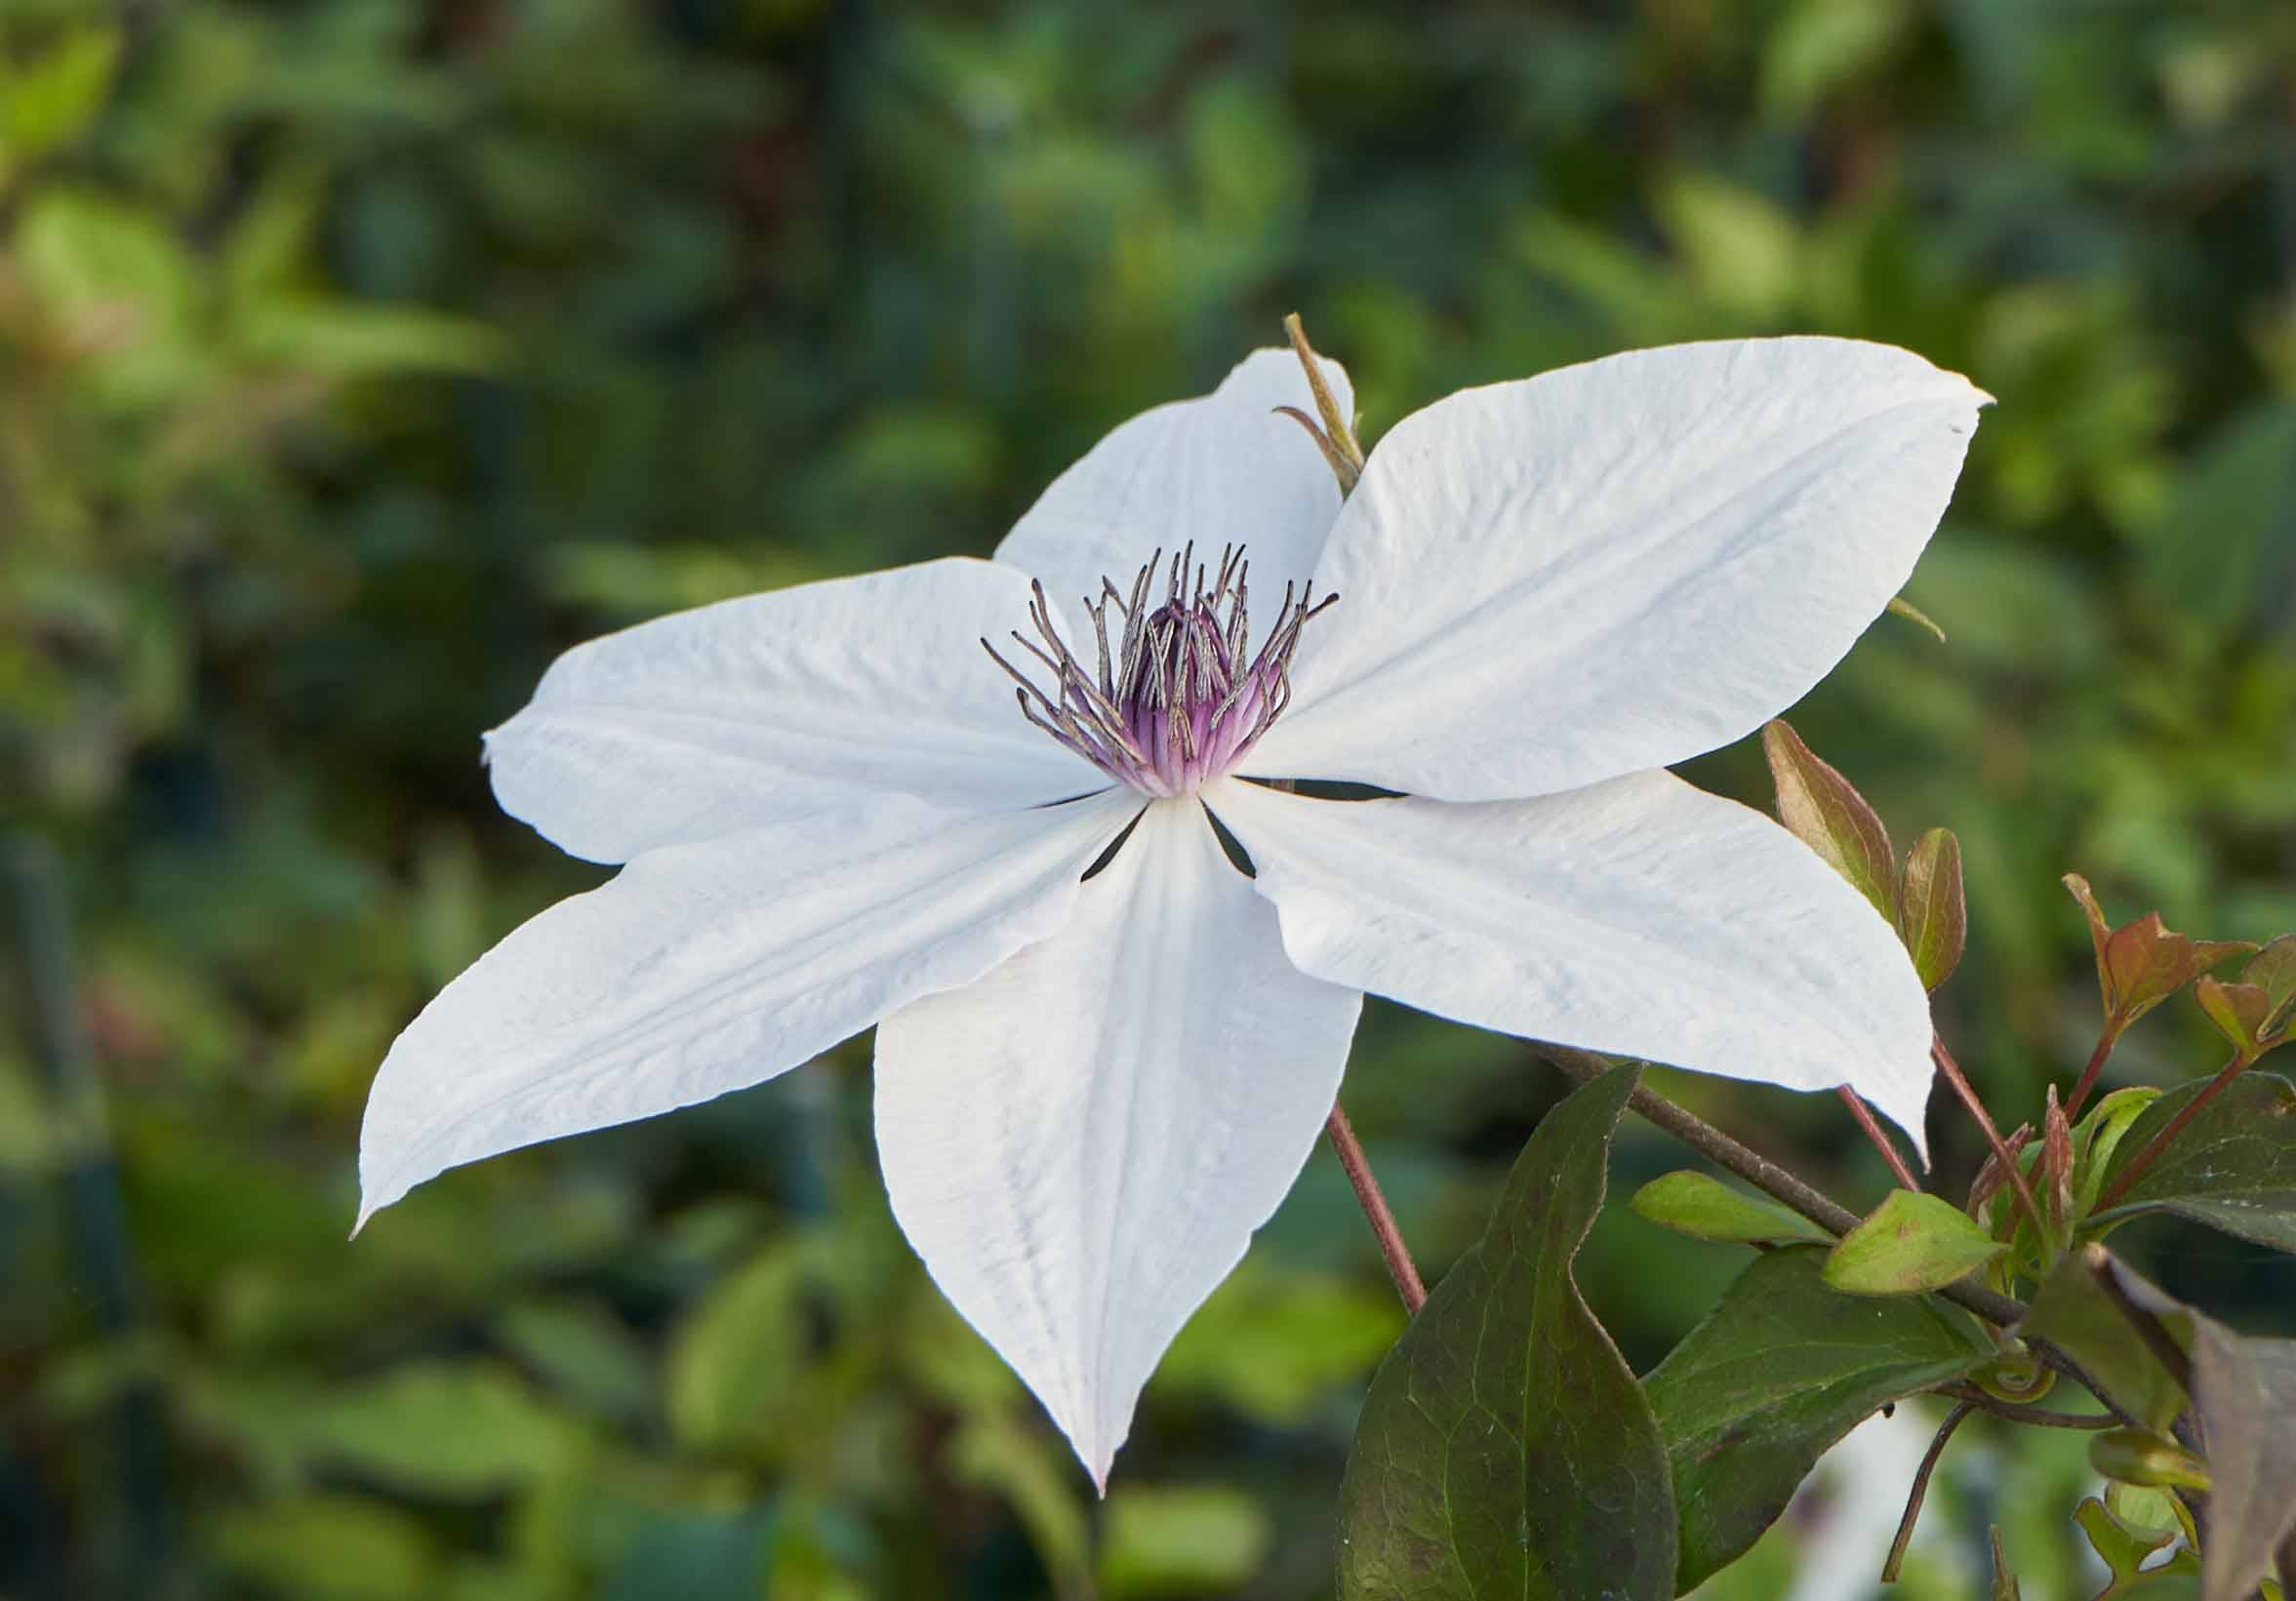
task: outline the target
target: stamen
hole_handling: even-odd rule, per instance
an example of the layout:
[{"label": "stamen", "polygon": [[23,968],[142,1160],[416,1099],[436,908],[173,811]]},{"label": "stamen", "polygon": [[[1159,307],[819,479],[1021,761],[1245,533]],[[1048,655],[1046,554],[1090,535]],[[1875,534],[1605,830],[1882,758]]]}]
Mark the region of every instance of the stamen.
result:
[{"label": "stamen", "polygon": [[[983,648],[1017,684],[1016,700],[1026,720],[1112,778],[1152,796],[1182,795],[1229,771],[1292,701],[1289,668],[1308,621],[1337,601],[1292,582],[1257,654],[1250,654],[1249,562],[1243,545],[1225,545],[1217,563],[1196,561],[1192,540],[1176,552],[1155,551],[1125,591],[1104,577],[1099,596],[1082,601],[1092,630],[1093,661],[1089,670],[1062,636],[1041,584],[1032,585],[1028,613],[1037,640],[1015,629],[1011,637],[1052,679],[1041,687],[984,638]],[[1160,580],[1165,598],[1151,608],[1148,597]],[[1110,607],[1122,620],[1116,635],[1109,634]]]}]

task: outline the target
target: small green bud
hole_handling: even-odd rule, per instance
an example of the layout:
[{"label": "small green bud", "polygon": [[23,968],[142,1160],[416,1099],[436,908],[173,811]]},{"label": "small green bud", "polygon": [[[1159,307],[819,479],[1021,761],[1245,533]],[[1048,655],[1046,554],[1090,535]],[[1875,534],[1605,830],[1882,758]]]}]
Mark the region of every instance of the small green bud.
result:
[{"label": "small green bud", "polygon": [[2092,1435],[2088,1451],[2092,1466],[2110,1480],[2153,1488],[2177,1488],[2206,1491],[2212,1483],[2206,1463],[2171,1441],[2146,1430],[2122,1427]]}]

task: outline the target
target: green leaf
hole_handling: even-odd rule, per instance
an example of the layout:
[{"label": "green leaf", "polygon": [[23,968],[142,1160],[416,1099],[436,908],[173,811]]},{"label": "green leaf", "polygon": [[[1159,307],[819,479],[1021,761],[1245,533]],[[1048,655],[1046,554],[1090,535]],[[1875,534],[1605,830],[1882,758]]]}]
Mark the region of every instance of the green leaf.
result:
[{"label": "green leaf", "polygon": [[1971,1374],[1995,1352],[1967,1316],[1931,1298],[1876,1300],[1840,1294],[1823,1282],[1824,1252],[1813,1246],[1768,1252],[1746,1268],[1712,1313],[1650,1374],[1645,1385],[1665,1438],[1681,1521],[1679,1585],[1686,1590],[1744,1553],[1779,1514],[1821,1455],[1864,1419],[1890,1401]]},{"label": "green leaf", "polygon": [[944,1452],[944,1465],[954,1483],[998,1495],[1012,1509],[1060,1595],[1091,1593],[1091,1538],[1083,1512],[1071,1490],[1073,1463],[1043,1431],[1025,1427],[1011,1414],[1002,1411],[982,1414],[961,1427]]},{"label": "green leaf", "polygon": [[1839,772],[1818,758],[1784,720],[1774,720],[1763,729],[1763,743],[1776,786],[1778,813],[1786,827],[1820,856],[1866,898],[1894,927],[1898,919],[1897,861],[1884,825],[1876,813]]},{"label": "green leaf", "polygon": [[98,387],[107,399],[129,408],[180,398],[198,384],[204,360],[191,341],[203,293],[195,261],[164,221],[148,211],[91,192],[50,187],[27,199],[15,235],[17,266],[56,326],[95,358]]},{"label": "green leaf", "polygon": [[549,1382],[589,1407],[621,1419],[643,1419],[652,1410],[655,1378],[648,1352],[624,1324],[600,1305],[569,1301],[531,1301],[506,1309],[495,1331],[505,1346]]},{"label": "green leaf", "polygon": [[1878,66],[1908,28],[1912,8],[1902,0],[1799,0],[1763,39],[1759,93],[1765,112],[1782,119],[1800,116],[1827,95]]},{"label": "green leaf", "polygon": [[821,1343],[817,1332],[819,1318],[844,1307],[836,1272],[847,1243],[834,1232],[786,1232],[716,1286],[687,1314],[670,1341],[664,1367],[664,1403],[674,1438],[705,1450],[745,1450],[767,1459],[805,1449],[818,1435],[822,1418],[834,1416],[863,1353],[847,1342]]},{"label": "green leaf", "polygon": [[1167,1394],[1210,1394],[1247,1418],[1281,1426],[1300,1426],[1336,1388],[1360,1386],[1362,1375],[1384,1355],[1403,1331],[1402,1309],[1390,1289],[1337,1274],[1286,1268],[1249,1256],[1186,1325],[1157,1368],[1157,1381]]},{"label": "green leaf", "polygon": [[406,1365],[334,1399],[305,1421],[309,1449],[317,1458],[360,1470],[413,1493],[458,1498],[490,1496],[541,1476],[581,1448],[583,1429],[577,1421],[546,1407],[510,1374],[492,1364]]},{"label": "green leaf", "polygon": [[2163,1092],[2152,1086],[2133,1086],[2115,1091],[2102,1098],[2074,1130],[2076,1156],[2076,1216],[2085,1216],[2094,1205],[2102,1187],[2108,1167],[2126,1136],[2128,1129]]},{"label": "green leaf", "polygon": [[2211,1473],[2208,1536],[2202,1552],[2202,1601],[2243,1601],[2271,1569],[2276,1547],[2296,1530],[2296,1341],[2246,1339],[2196,1312],[2192,1349],[2194,1403]]},{"label": "green leaf", "polygon": [[379,1501],[345,1496],[321,1495],[229,1508],[212,1524],[207,1541],[227,1570],[262,1585],[263,1593],[307,1597],[311,1601],[389,1601],[433,1593],[438,1558],[433,1542],[419,1519]]},{"label": "green leaf", "polygon": [[1619,1067],[1572,1093],[1546,1116],[1523,1148],[1484,1235],[1442,1281],[1376,1374],[1362,1412],[1342,1490],[1339,1592],[1345,1601],[1467,1601],[1502,1594],[1529,1601],[1606,1595],[1622,1601],[1665,1601],[1674,1595],[1675,1521],[1660,1431],[1640,1385],[1579,1293],[1570,1269],[1601,1205],[1610,1140],[1638,1069]]},{"label": "green leaf", "polygon": [[2076,1251],[2062,1259],[2033,1297],[2031,1312],[2015,1332],[2029,1340],[2045,1340],[2072,1355],[2122,1410],[2149,1427],[2164,1430],[2183,1409],[2187,1400],[2181,1384],[2165,1370],[2098,1283],[2087,1253]]},{"label": "green leaf", "polygon": [[1731,1243],[1808,1241],[1831,1244],[1833,1238],[1809,1220],[1767,1198],[1749,1194],[1701,1172],[1683,1170],[1655,1179],[1637,1191],[1628,1204],[1635,1214],[1654,1223],[1697,1238]]},{"label": "green leaf", "polygon": [[77,139],[101,110],[112,83],[122,43],[117,27],[85,27],[64,33],[30,61],[10,62],[0,74],[0,181],[5,180],[37,158]]},{"label": "green leaf", "polygon": [[1109,1496],[1101,1554],[1099,1594],[1110,1601],[1133,1597],[1169,1597],[1188,1595],[1233,1595],[1243,1589],[1268,1557],[1272,1540],[1267,1511],[1245,1491],[1209,1486],[1159,1488],[1126,1486]]},{"label": "green leaf", "polygon": [[2132,1530],[2113,1514],[2104,1501],[2092,1496],[2078,1504],[2074,1518],[2114,1581],[2104,1593],[2110,1595],[2118,1585],[2135,1581],[2145,1561],[2175,1538],[2173,1531]]},{"label": "green leaf", "polygon": [[346,379],[407,371],[476,373],[495,367],[504,360],[507,349],[501,336],[484,324],[412,306],[391,306],[302,297],[263,301],[243,311],[236,332],[250,355]]},{"label": "green leaf", "polygon": [[1901,1189],[1893,1191],[1867,1219],[1833,1246],[1824,1270],[1827,1284],[1845,1293],[1873,1296],[1905,1295],[1935,1289],[1954,1282],[1990,1261],[2005,1248],[1970,1217],[1938,1196]]},{"label": "green leaf", "polygon": [[[2251,1241],[2296,1254],[2296,1087],[2280,1076],[2251,1070],[2231,1081],[2188,1123],[2165,1151],[2110,1209],[2092,1215],[2088,1224],[2110,1224],[2149,1212],[2167,1212]],[[2118,1141],[2105,1174],[2108,1183],[2208,1086],[2198,1079],[2157,1096]]]},{"label": "green leaf", "polygon": [[1925,987],[1933,992],[1957,966],[1965,945],[1966,916],[1959,845],[1955,836],[1948,829],[1931,828],[1917,840],[1905,864],[1899,922],[1901,936]]}]

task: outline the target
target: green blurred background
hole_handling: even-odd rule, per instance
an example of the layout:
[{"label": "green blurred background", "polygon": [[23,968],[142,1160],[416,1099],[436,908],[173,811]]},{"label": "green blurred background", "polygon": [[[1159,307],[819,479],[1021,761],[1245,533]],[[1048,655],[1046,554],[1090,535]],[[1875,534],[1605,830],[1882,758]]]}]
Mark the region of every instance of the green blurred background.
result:
[{"label": "green blurred background", "polygon": [[[2087,1054],[2096,1011],[2082,926],[2056,875],[2083,869],[2117,915],[2255,940],[2296,922],[2296,9],[2283,0],[1645,0],[1640,4],[865,3],[861,0],[7,1],[0,9],[0,827],[11,834],[0,1047],[0,1595],[494,1600],[1328,1595],[1332,1507],[1357,1397],[1400,1315],[1328,1155],[1163,1364],[1103,1505],[1027,1397],[939,1301],[887,1219],[866,1122],[866,1044],[703,1109],[455,1172],[345,1242],[364,1089],[394,1030],[488,942],[553,899],[598,881],[491,807],[477,749],[564,645],[666,608],[990,544],[1053,473],[1134,410],[1208,387],[1291,308],[1354,373],[1370,434],[1451,388],[1671,339],[1814,329],[1902,341],[1995,393],[1951,517],[1909,592],[1953,637],[1885,619],[1795,719],[1898,827],[1954,826],[1969,863],[1973,954],[1940,1001],[1943,1028],[2010,1125]],[[1518,1044],[1374,1007],[1355,1050],[1349,1100],[1423,1259],[1437,1269],[1470,1240],[1506,1163],[1558,1085]],[[2079,1448],[1969,1431],[1903,1594],[1970,1595],[1987,1519],[2003,1520],[2031,1601],[2074,1593],[2062,1518],[2080,1483]],[[1591,1296],[1637,1365],[1663,1354],[1740,1264],[1613,1210],[1581,1265]],[[1885,1182],[1834,1102],[1687,1080],[1679,1093],[1858,1204]],[[2252,1328],[2296,1325],[2296,1267],[2256,1249],[2153,1224],[2156,1269]],[[2216,1064],[2198,1015],[2182,1002],[2142,1024],[2115,1069],[2172,1080]],[[1646,1129],[1628,1130],[1613,1190],[1685,1161]],[[1693,763],[1700,782],[1766,800],[1758,750]],[[1760,1548],[1730,1594],[1784,1594],[1792,1533]],[[1938,1108],[1941,1180],[1966,1185],[1978,1141]]]}]

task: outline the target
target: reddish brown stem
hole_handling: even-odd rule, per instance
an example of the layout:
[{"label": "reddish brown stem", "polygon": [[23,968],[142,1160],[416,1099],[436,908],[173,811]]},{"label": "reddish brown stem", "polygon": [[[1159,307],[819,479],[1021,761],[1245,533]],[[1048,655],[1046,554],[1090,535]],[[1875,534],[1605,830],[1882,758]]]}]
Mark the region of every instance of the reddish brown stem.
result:
[{"label": "reddish brown stem", "polygon": [[2101,1038],[2087,1062],[2066,1106],[2066,1115],[2069,1121],[2077,1117],[2100,1075],[2103,1066],[2116,1043],[2117,1030],[2109,1028]]},{"label": "reddish brown stem", "polygon": [[1869,1140],[1881,1154],[1902,1187],[1908,1190],[1919,1191],[1922,1187],[1870,1109],[1854,1091],[1845,1085],[1837,1088],[1837,1093]]},{"label": "reddish brown stem", "polygon": [[1408,1313],[1415,1317],[1427,1300],[1427,1292],[1361,1146],[1343,1108],[1336,1102],[1327,1121],[1327,1136],[1349,1179],[1383,1254],[1390,1273]]},{"label": "reddish brown stem", "polygon": [[1963,1400],[1948,1413],[1917,1469],[1911,1487],[1909,1500],[1880,1576],[1883,1584],[1893,1584],[1899,1580],[1905,1555],[1924,1501],[1930,1480],[1945,1449],[1960,1425],[1976,1409],[1974,1403]]},{"label": "reddish brown stem", "polygon": [[2038,1207],[2020,1165],[1963,1073],[1940,1038],[1933,1036],[1932,1059],[1987,1138],[1996,1161],[2001,1165],[2036,1240],[2049,1238]]},{"label": "reddish brown stem", "polygon": [[2158,1158],[2195,1116],[2255,1059],[2243,1053],[2236,1053],[2211,1082],[2172,1118],[2168,1125],[2135,1155],[2100,1197],[2091,1213],[2101,1213],[2115,1204]]}]

